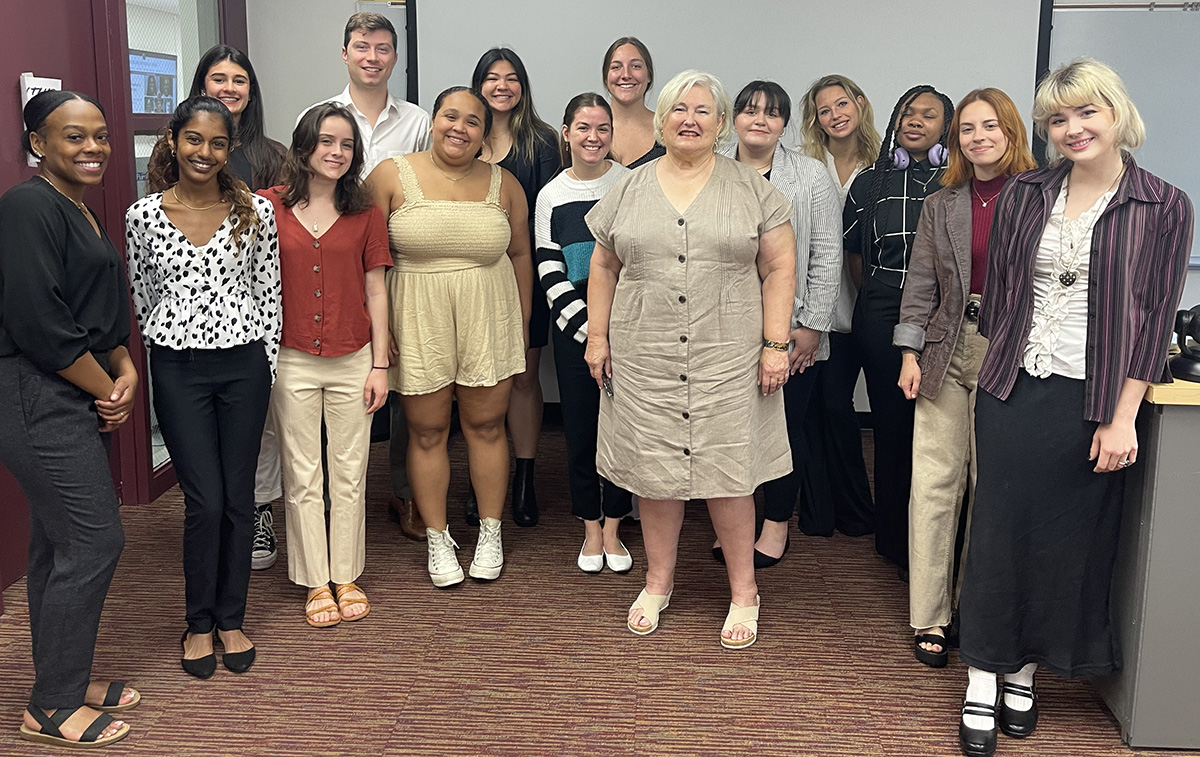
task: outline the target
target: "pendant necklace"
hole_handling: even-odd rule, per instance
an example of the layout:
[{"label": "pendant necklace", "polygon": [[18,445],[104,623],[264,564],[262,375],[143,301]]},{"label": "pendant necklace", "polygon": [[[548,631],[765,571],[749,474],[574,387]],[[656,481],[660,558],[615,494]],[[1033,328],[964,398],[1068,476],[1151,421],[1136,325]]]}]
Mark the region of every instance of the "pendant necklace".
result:
[{"label": "pendant necklace", "polygon": [[[1070,185],[1070,176],[1065,181],[1064,209],[1061,216],[1058,263],[1064,268],[1057,278],[1063,288],[1070,288],[1078,279],[1078,270],[1079,254],[1076,249],[1086,234],[1094,225],[1100,213],[1095,206],[1084,214],[1088,217],[1081,216],[1073,220],[1067,219],[1065,215],[1066,205],[1069,201]],[[1097,203],[1115,187],[1125,172],[1124,167],[1097,201]],[[1068,233],[1071,237],[1068,252],[1063,252],[1063,239]]]},{"label": "pendant necklace", "polygon": [[989,203],[996,199],[1002,189],[987,199],[984,199],[975,186],[972,180],[972,190],[975,195],[980,201],[983,208],[987,208]]}]

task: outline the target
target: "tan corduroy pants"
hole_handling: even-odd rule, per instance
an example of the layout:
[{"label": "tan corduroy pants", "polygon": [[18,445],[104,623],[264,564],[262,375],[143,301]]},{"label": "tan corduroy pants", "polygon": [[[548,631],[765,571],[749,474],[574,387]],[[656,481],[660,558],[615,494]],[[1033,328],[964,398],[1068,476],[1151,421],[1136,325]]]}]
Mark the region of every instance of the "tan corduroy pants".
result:
[{"label": "tan corduroy pants", "polygon": [[[280,349],[277,378],[272,390],[271,400],[279,441],[286,510],[288,573],[293,582],[311,588],[326,585],[331,580],[337,584],[351,583],[362,573],[365,559],[365,481],[370,443],[371,416],[363,403],[363,387],[373,362],[369,344],[353,354],[337,357],[323,357],[286,347]],[[322,418],[326,424],[330,504],[327,540],[323,492],[324,476],[321,451]]]},{"label": "tan corduroy pants", "polygon": [[954,549],[964,492],[970,484],[968,502],[973,502],[976,477],[975,435],[975,404],[978,387],[978,373],[989,342],[978,333],[976,322],[964,320],[947,371],[935,401],[919,396],[916,401],[914,425],[912,482],[909,509],[910,624],[915,630],[948,625],[951,620]]}]

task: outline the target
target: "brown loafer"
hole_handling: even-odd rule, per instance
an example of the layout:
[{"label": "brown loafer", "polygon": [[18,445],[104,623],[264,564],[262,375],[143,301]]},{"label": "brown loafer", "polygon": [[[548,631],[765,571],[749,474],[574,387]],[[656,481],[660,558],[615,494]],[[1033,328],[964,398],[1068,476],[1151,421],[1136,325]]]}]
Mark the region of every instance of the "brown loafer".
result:
[{"label": "brown loafer", "polygon": [[399,524],[401,531],[407,538],[418,541],[426,541],[426,527],[417,507],[413,501],[398,497],[393,497],[388,506],[389,518]]}]

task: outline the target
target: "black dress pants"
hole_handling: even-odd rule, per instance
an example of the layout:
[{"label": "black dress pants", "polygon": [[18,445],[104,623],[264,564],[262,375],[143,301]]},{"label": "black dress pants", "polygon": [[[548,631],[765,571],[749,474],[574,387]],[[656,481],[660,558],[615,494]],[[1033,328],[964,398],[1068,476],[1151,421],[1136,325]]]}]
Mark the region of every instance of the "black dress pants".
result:
[{"label": "black dress pants", "polygon": [[600,391],[584,359],[585,347],[552,325],[551,329],[567,453],[568,477],[572,500],[572,515],[585,520],[599,520],[602,515],[609,518],[622,518],[632,511],[632,494],[602,478],[596,467],[598,420]]},{"label": "black dress pants", "polygon": [[[768,520],[787,523],[792,517],[804,476],[805,465],[809,455],[806,437],[806,420],[811,397],[824,362],[817,362],[802,373],[792,374],[783,388],[786,424],[793,466],[791,472],[782,477],[763,483],[764,507],[764,517]],[[830,536],[832,532],[832,521],[830,527]]]},{"label": "black dress pants", "polygon": [[848,334],[830,332],[830,357],[826,360],[817,378],[806,419],[806,438],[809,454],[805,461],[799,520],[800,531],[808,535],[830,536],[835,528],[848,536],[859,536],[871,533],[874,528],[874,511],[869,482],[863,456],[861,428],[854,407],[854,392],[862,366],[853,337]]},{"label": "black dress pants", "polygon": [[902,290],[893,288],[867,276],[859,294],[853,318],[853,335],[862,360],[870,404],[874,439],[875,523],[877,552],[902,568],[908,565],[908,506],[910,495],[912,468],[912,444],[915,403],[905,397],[898,385],[901,362],[901,351],[892,345],[893,330],[898,321]]},{"label": "black dress pants", "polygon": [[150,358],[155,410],[185,500],[184,567],[188,630],[194,633],[211,633],[214,627],[227,631],[242,628],[250,574],[254,524],[254,481],[257,457],[268,405],[271,381],[269,366],[262,341],[229,348],[174,350],[158,346],[152,347]]},{"label": "black dress pants", "polygon": [[[46,373],[22,356],[0,357],[0,462],[13,474],[29,502],[30,516],[27,587],[35,678],[30,704],[45,709],[81,707],[89,681],[102,606],[124,545],[124,536],[107,456],[108,436],[98,433],[99,419],[91,396],[56,374]],[[105,355],[95,356],[106,367]]]}]

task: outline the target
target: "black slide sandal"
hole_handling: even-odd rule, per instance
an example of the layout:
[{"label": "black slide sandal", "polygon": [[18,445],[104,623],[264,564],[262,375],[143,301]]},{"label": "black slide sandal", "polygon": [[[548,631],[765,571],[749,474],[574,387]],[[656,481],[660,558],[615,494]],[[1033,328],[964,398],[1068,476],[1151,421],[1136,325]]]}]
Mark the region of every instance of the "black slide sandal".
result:
[{"label": "black slide sandal", "polygon": [[[938,634],[925,633],[913,636],[914,657],[920,662],[930,667],[937,668],[942,668],[946,666],[948,661],[948,643],[946,637]],[[936,644],[942,647],[942,651],[936,652],[922,648],[921,643],[930,644]]]}]

